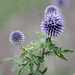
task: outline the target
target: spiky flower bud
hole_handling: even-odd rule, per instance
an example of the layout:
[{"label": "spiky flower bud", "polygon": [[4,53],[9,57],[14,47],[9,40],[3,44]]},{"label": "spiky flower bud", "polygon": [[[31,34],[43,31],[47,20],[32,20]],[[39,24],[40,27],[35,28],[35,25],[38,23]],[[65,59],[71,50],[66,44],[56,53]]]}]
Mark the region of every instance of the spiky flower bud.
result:
[{"label": "spiky flower bud", "polygon": [[21,31],[17,30],[16,30],[12,32],[11,33],[9,37],[9,41],[11,44],[20,45],[24,42],[25,38],[23,33]]},{"label": "spiky flower bud", "polygon": [[56,12],[50,13],[50,12],[45,16],[44,17],[42,21],[41,30],[49,37],[55,36],[54,37],[59,35],[63,30],[64,29],[63,26],[64,26],[64,22],[62,17],[60,13],[54,13]]},{"label": "spiky flower bud", "polygon": [[45,11],[45,15],[49,13],[51,13],[59,11],[57,7],[53,5],[50,5],[46,7]]}]

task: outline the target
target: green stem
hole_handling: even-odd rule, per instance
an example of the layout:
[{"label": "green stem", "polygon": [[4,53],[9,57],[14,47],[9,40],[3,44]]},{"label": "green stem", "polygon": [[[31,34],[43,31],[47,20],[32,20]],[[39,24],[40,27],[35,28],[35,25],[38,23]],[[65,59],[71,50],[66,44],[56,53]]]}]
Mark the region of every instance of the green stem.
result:
[{"label": "green stem", "polygon": [[26,52],[34,56],[39,57],[41,56],[39,56],[34,54],[26,50],[25,50],[21,44],[20,46],[22,50],[23,48],[25,52]]},{"label": "green stem", "polygon": [[42,50],[41,58],[44,58],[44,54],[45,50],[46,47],[44,45],[44,48]]},{"label": "green stem", "polygon": [[[43,50],[42,48],[41,56],[40,56],[43,61],[44,55],[44,54],[46,46],[44,46]],[[37,65],[37,68],[35,74],[36,75],[36,74],[39,70],[41,62]]]}]

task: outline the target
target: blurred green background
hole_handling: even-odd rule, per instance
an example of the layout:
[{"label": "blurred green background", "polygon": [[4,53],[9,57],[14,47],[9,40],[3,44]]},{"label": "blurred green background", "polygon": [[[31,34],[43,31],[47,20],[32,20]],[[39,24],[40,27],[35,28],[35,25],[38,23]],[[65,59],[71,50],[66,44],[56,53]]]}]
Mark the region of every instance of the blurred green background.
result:
[{"label": "blurred green background", "polygon": [[[14,55],[18,55],[18,57],[20,56],[21,52],[22,51],[20,51],[18,46],[12,46],[9,42],[9,35],[11,31],[16,30],[20,30],[25,34],[26,40],[24,44],[23,44],[24,46],[28,45],[31,40],[38,39],[41,37],[36,34],[35,35],[35,31],[41,31],[40,27],[42,19],[40,19],[40,14],[44,11],[47,6],[51,4],[50,1],[51,0],[0,0],[0,60],[4,59],[8,57],[13,57]],[[58,37],[54,38],[55,39],[55,43],[59,46],[63,46],[63,48],[68,48],[74,50],[75,48],[75,0],[70,0],[70,4],[68,8],[66,9],[62,9],[62,12],[64,17],[65,25],[65,29],[63,34]],[[69,69],[73,71],[75,70],[75,52],[72,53],[67,55],[65,55],[68,59],[69,61],[67,62],[63,60],[60,59],[60,58],[53,56],[47,58],[45,63],[40,67],[42,68],[47,66],[49,67],[46,75],[49,75],[57,69],[59,71],[60,71],[58,67],[64,68],[62,67],[64,64],[65,69],[68,65],[68,69],[65,70],[68,70]],[[10,62],[6,62],[2,64],[0,64],[0,75],[16,75],[18,74],[18,70],[14,71],[16,72],[11,72],[11,69],[13,65],[13,63],[9,61]],[[18,67],[17,69],[19,69]]]}]

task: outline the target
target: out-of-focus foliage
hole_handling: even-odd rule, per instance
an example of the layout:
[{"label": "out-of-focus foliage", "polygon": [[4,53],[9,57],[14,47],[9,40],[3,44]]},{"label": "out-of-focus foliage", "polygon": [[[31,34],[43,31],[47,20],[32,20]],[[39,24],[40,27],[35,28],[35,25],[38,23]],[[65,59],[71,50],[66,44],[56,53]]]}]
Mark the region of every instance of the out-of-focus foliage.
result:
[{"label": "out-of-focus foliage", "polygon": [[73,75],[73,73],[71,69],[67,66],[65,66],[61,67],[59,69],[59,66],[57,70],[56,68],[55,71],[54,70],[52,75]]},{"label": "out-of-focus foliage", "polygon": [[39,4],[42,4],[40,3],[44,1],[41,0],[0,0],[0,29],[2,25],[3,27],[4,22],[8,20],[13,14],[17,14],[21,12],[25,12],[25,15],[29,10],[32,11],[32,9],[33,9],[39,6]]}]

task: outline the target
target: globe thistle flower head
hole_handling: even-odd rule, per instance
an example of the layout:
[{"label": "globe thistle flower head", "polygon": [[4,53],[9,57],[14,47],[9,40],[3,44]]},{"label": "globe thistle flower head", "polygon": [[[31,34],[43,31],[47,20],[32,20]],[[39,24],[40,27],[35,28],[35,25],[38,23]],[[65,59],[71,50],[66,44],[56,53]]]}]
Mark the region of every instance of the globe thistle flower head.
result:
[{"label": "globe thistle flower head", "polygon": [[59,35],[59,33],[60,35],[62,31],[63,32],[64,27],[63,29],[64,23],[63,19],[60,13],[54,13],[56,12],[52,13],[48,13],[45,17],[44,15],[44,19],[42,21],[41,29],[43,33],[44,31],[44,35],[45,34],[49,37],[53,37],[54,35],[54,37]]},{"label": "globe thistle flower head", "polygon": [[45,13],[46,14],[59,11],[57,7],[53,5],[49,5],[47,8],[46,6]]},{"label": "globe thistle flower head", "polygon": [[17,45],[21,45],[25,40],[24,34],[20,31],[18,30],[16,30],[12,32],[11,33],[9,37],[9,42],[12,44]]}]

